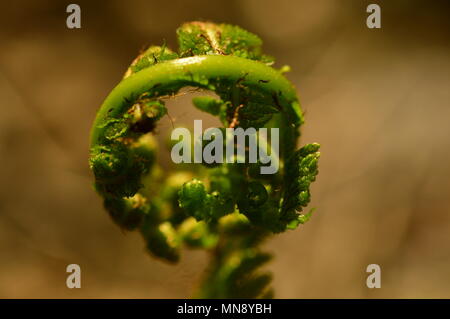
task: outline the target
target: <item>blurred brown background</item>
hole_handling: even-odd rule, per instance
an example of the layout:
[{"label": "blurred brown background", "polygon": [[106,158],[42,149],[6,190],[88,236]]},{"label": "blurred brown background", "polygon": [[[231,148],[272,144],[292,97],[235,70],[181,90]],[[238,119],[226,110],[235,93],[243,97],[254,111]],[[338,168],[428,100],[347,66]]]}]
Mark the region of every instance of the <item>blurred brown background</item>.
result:
[{"label": "blurred brown background", "polygon": [[[82,29],[70,30],[65,26],[67,1],[26,1],[2,2],[0,13],[0,91],[1,101],[0,136],[0,298],[183,298],[189,296],[205,266],[206,254],[198,251],[184,251],[181,265],[171,266],[149,257],[138,233],[121,233],[108,217],[91,185],[92,179],[88,167],[88,135],[97,109],[105,97],[118,82],[127,66],[144,44],[161,44],[164,38],[171,47],[176,47],[175,30],[182,22],[200,19],[237,24],[264,38],[266,52],[277,58],[277,67],[288,63],[293,69],[288,75],[297,87],[307,117],[301,143],[321,142],[322,150],[319,178],[314,186],[312,207],[318,208],[312,220],[300,229],[274,237],[264,248],[277,256],[269,267],[275,274],[274,286],[278,298],[450,298],[450,111],[449,6],[443,1],[296,1],[290,0],[206,1],[73,1],[81,6]],[[366,28],[366,6],[373,2],[380,3],[382,12],[382,29]],[[66,265],[78,263],[82,270],[82,288],[69,290],[66,286]],[[378,263],[382,270],[382,289],[366,288],[366,265]]]}]

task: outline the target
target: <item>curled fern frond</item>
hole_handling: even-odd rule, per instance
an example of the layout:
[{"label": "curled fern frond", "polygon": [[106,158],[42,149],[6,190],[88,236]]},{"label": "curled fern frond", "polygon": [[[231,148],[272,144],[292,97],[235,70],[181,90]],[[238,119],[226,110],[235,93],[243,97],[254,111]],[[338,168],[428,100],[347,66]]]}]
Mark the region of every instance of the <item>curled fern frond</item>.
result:
[{"label": "curled fern frond", "polygon": [[[264,238],[271,234],[285,231],[307,221],[311,215],[301,213],[310,201],[310,186],[318,172],[319,144],[309,144],[296,151],[299,129],[304,120],[294,87],[284,75],[288,67],[279,70],[272,67],[274,59],[262,52],[262,42],[259,37],[236,26],[203,22],[191,22],[182,25],[177,31],[179,49],[173,51],[165,45],[152,46],[141,52],[126,71],[122,80],[110,93],[97,113],[91,132],[90,166],[95,178],[94,187],[104,200],[104,206],[115,223],[125,230],[141,232],[150,254],[173,263],[179,260],[182,246],[210,250],[213,259],[199,293],[201,297],[269,297],[272,293],[269,284],[271,276],[258,269],[271,258],[258,248]],[[169,170],[162,170],[157,161],[158,146],[153,136],[158,123],[168,113],[165,102],[186,86],[214,92],[218,98],[206,96],[193,98],[193,104],[202,111],[218,117],[224,127],[219,131],[225,133],[228,128],[241,129],[278,128],[280,137],[279,154],[268,140],[249,134],[248,138],[265,147],[280,169],[271,175],[261,174],[264,162],[260,159],[255,163],[245,163],[240,156],[249,154],[248,148],[231,163],[175,166]]]}]

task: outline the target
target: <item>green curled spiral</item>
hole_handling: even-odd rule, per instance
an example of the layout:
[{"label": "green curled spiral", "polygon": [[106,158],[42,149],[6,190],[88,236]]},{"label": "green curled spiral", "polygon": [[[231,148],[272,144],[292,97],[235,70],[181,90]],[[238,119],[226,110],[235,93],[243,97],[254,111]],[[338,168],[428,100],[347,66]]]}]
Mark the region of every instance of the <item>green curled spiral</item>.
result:
[{"label": "green curled spiral", "polygon": [[[140,230],[150,253],[171,262],[177,262],[182,246],[207,249],[215,252],[201,296],[230,297],[238,289],[247,296],[268,296],[266,287],[269,279],[267,274],[256,274],[255,269],[270,258],[256,249],[261,238],[293,228],[306,220],[301,211],[310,201],[309,187],[317,174],[318,144],[309,144],[295,151],[303,118],[295,89],[283,74],[286,67],[279,70],[272,67],[273,58],[262,53],[262,42],[259,37],[236,26],[199,22],[183,24],[177,31],[179,50],[175,52],[164,46],[151,46],[134,60],[121,81],[108,96],[97,113],[91,132],[90,167],[95,177],[95,189],[104,199],[104,205],[115,223],[125,230]],[[159,120],[168,113],[164,102],[187,86],[214,92],[218,97],[194,97],[194,106],[219,118],[224,127],[241,128],[280,128],[279,172],[269,175],[260,174],[261,163],[226,163],[219,165],[208,165],[195,169],[181,165],[171,170],[162,170],[156,161],[158,148],[153,135]],[[270,149],[270,143],[260,140]]]}]

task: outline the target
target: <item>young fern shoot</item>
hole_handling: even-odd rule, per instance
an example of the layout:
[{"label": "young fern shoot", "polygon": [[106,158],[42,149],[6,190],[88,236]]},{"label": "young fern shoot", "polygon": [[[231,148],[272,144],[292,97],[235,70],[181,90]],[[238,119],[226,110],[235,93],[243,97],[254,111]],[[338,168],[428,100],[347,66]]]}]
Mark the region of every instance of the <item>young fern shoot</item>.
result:
[{"label": "young fern shoot", "polygon": [[[273,58],[262,53],[262,42],[259,37],[236,26],[201,22],[189,22],[177,29],[179,48],[177,52],[170,50],[166,45],[149,47],[136,58],[126,72],[121,82],[114,88],[98,111],[91,133],[90,166],[95,178],[95,189],[104,198],[104,205],[114,222],[124,230],[141,232],[150,254],[176,264],[183,246],[210,251],[211,261],[196,296],[202,298],[265,298],[273,296],[270,286],[271,275],[259,268],[270,259],[270,255],[260,251],[259,247],[264,238],[294,228],[310,219],[310,213],[302,213],[310,200],[310,185],[318,174],[319,144],[308,144],[297,150],[297,143],[303,118],[295,89],[283,74],[287,68],[273,69]],[[193,99],[194,107],[218,117],[225,128],[278,128],[280,141],[278,162],[280,169],[274,174],[262,174],[260,169],[263,163],[224,163],[219,165],[203,164],[200,169],[187,165],[174,164],[173,170],[163,172],[156,160],[157,144],[154,137],[154,130],[159,120],[168,113],[164,101],[174,96],[184,87],[192,87],[213,92],[219,97],[197,97]]]}]

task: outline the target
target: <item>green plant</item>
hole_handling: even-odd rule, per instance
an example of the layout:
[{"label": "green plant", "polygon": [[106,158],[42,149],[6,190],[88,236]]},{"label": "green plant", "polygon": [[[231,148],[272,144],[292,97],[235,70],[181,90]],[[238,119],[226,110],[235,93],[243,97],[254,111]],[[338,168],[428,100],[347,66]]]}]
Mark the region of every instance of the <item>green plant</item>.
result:
[{"label": "green plant", "polygon": [[[92,129],[90,166],[95,176],[95,189],[104,199],[104,206],[114,221],[125,230],[139,230],[146,242],[148,251],[153,255],[171,262],[178,262],[181,246],[204,249],[210,252],[211,262],[195,297],[218,298],[244,298],[271,297],[270,274],[260,270],[260,266],[270,260],[270,255],[260,251],[259,244],[270,235],[295,228],[309,219],[311,212],[301,213],[310,200],[309,186],[318,173],[319,144],[310,144],[295,150],[303,117],[294,87],[283,75],[287,67],[278,70],[272,67],[273,59],[261,52],[262,42],[259,37],[236,26],[197,22],[183,24],[177,31],[180,50],[174,52],[165,46],[152,46],[140,54],[127,70],[123,79],[108,96],[98,112]],[[219,98],[197,97],[192,101],[196,107],[219,118],[225,127],[277,127],[280,131],[280,169],[276,174],[262,175],[259,171],[260,163],[233,163],[200,166],[178,165],[173,170],[163,172],[156,160],[157,145],[152,134],[158,121],[167,113],[164,101],[175,96],[183,87],[193,87],[215,92]]]}]

